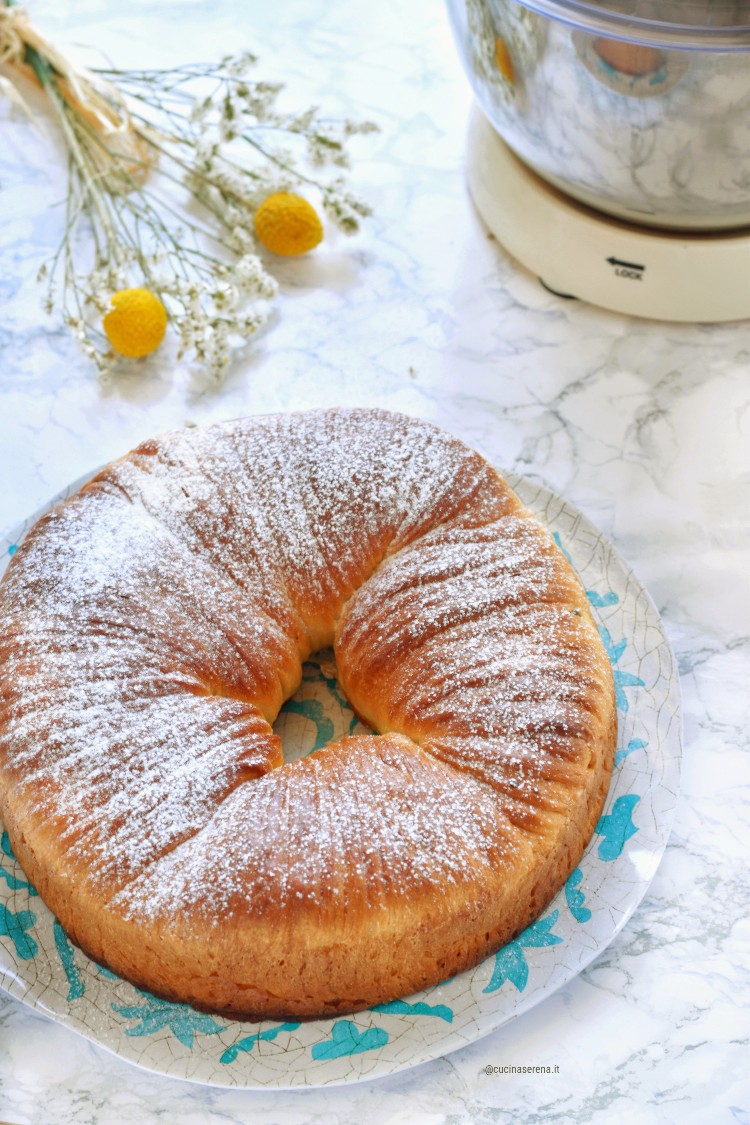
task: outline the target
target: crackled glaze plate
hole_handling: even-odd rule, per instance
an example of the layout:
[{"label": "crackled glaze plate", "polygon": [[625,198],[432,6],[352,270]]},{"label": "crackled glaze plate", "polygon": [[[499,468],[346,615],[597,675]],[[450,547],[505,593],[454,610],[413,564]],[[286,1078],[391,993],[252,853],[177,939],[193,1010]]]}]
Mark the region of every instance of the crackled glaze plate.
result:
[{"label": "crackled glaze plate", "polygon": [[[613,667],[618,701],[619,733],[614,775],[604,811],[581,862],[544,913],[516,939],[473,970],[413,996],[347,1017],[304,1022],[239,1022],[197,1012],[190,1007],[160,1000],[103,970],[69,942],[63,930],[27,882],[3,831],[0,855],[0,984],[13,996],[131,1062],[162,1074],[219,1086],[279,1089],[333,1085],[377,1078],[434,1059],[477,1040],[532,1007],[573,978],[609,944],[642,900],[666,846],[678,794],[681,742],[679,687],[673,658],[652,600],[606,538],[567,502],[529,479],[507,476],[526,504],[546,523],[580,575]],[[335,738],[362,729],[338,689],[332,653],[305,664],[303,683],[276,721],[288,757],[300,757]],[[77,481],[0,543],[0,575],[29,526],[45,511],[81,487]]]}]

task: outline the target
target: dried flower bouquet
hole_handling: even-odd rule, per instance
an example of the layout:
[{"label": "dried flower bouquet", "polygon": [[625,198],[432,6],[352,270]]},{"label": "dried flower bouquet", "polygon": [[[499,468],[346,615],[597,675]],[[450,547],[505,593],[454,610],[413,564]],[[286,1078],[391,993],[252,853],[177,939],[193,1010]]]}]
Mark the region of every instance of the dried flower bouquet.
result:
[{"label": "dried flower bouquet", "polygon": [[[64,228],[58,251],[39,271],[47,286],[46,307],[50,311],[59,305],[65,321],[103,376],[110,373],[119,355],[145,355],[159,344],[168,320],[179,336],[181,353],[196,357],[217,381],[226,369],[232,350],[253,335],[265,321],[279,286],[258,252],[258,239],[284,255],[307,251],[320,236],[320,221],[303,194],[313,194],[330,222],[346,233],[354,232],[370,208],[347,189],[344,171],[349,167],[348,139],[376,128],[371,122],[327,121],[315,107],[299,113],[282,112],[277,105],[282,86],[254,78],[257,59],[248,52],[211,64],[192,64],[172,69],[86,70],[74,64],[35,29],[25,9],[0,1],[0,58],[8,77],[0,79],[0,87],[26,109],[22,82],[30,77],[40,86],[64,138],[70,163]],[[255,223],[259,210],[268,200],[263,227]]]}]

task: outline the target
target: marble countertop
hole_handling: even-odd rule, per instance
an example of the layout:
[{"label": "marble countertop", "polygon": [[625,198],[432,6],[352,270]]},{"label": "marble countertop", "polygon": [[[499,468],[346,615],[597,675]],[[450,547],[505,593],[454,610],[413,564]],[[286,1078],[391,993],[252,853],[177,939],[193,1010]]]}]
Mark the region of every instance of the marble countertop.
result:
[{"label": "marble countertop", "polygon": [[[371,201],[375,214],[354,240],[332,239],[307,260],[283,264],[277,317],[217,390],[163,352],[103,387],[62,326],[42,313],[35,274],[59,238],[64,177],[58,151],[26,121],[0,107],[4,141],[0,157],[0,301],[0,538],[69,482],[162,429],[241,415],[333,404],[382,406],[431,419],[475,447],[500,468],[529,475],[573,502],[612,540],[656,602],[681,672],[685,744],[681,796],[669,846],[644,900],[614,942],[580,975],[531,1011],[462,1050],[376,1082],[322,1090],[271,1093],[206,1087],[142,1071],[9,997],[0,994],[0,1119],[20,1125],[179,1122],[183,1125],[373,1121],[387,1125],[533,1122],[746,1125],[750,1122],[750,929],[748,751],[750,480],[750,325],[668,325],[626,318],[549,294],[488,236],[466,195],[463,152],[471,98],[441,5],[422,0],[335,4],[312,0],[207,6],[186,0],[161,5],[41,0],[29,6],[35,21],[60,42],[94,44],[123,65],[182,63],[251,47],[268,77],[282,77],[298,102],[376,120],[382,132],[356,141],[352,186]],[[487,1065],[558,1066],[553,1075],[486,1075]]]}]

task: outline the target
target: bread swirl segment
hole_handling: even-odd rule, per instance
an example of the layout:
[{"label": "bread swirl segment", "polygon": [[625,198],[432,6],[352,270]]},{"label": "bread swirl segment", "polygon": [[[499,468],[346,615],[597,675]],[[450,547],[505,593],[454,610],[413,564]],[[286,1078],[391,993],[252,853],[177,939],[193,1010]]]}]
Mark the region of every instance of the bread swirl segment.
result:
[{"label": "bread swirl segment", "polygon": [[528,830],[540,830],[544,813],[569,817],[572,799],[589,795],[589,771],[607,765],[596,758],[597,747],[610,746],[614,698],[612,674],[581,585],[546,531],[523,508],[478,529],[439,529],[387,561],[349,603],[338,630],[336,644],[342,687],[364,720],[381,731],[398,730],[457,769],[463,770],[502,793],[506,813]]},{"label": "bread swirl segment", "polygon": [[[131,885],[112,903],[120,922],[125,954],[130,946],[128,921],[149,915],[158,931],[170,932],[170,977],[178,964],[195,989],[211,988],[214,1005],[234,1014],[258,1010],[277,1018],[352,1011],[442,980],[484,956],[498,939],[498,916],[509,918],[522,873],[531,861],[531,849],[481,785],[459,775],[400,736],[348,738],[235,791],[221,806],[208,832],[198,834]],[[162,994],[171,994],[167,977],[155,985]]]},{"label": "bread swirl segment", "polygon": [[[25,545],[24,566],[2,591],[5,606],[41,608],[19,618],[5,652],[13,688],[4,700],[7,753],[3,812],[23,865],[72,936],[93,956],[153,991],[233,1014],[307,1016],[350,1010],[412,991],[474,963],[530,921],[576,862],[599,812],[611,763],[611,695],[582,590],[511,492],[478,456],[427,425],[376,411],[329,412],[239,422],[169,435],[116,462],[36,534],[42,561]],[[343,686],[361,715],[388,736],[345,740],[284,768],[269,723],[299,680],[302,659],[334,636]],[[48,713],[23,662],[27,650],[52,663],[63,636],[84,658],[86,700],[80,695],[81,671],[61,657]],[[50,621],[42,608],[54,597],[53,560],[72,530],[76,546],[64,571],[71,596]],[[530,669],[550,644],[555,658],[536,679]],[[602,747],[594,773],[583,764],[592,742]],[[97,726],[97,740],[85,739],[88,721]],[[127,736],[114,729],[125,716]]]},{"label": "bread swirl segment", "polygon": [[243,588],[257,592],[257,599],[289,635],[297,621],[301,658],[331,642],[335,625],[344,603],[364,582],[387,553],[396,551],[432,528],[454,522],[472,524],[495,518],[519,504],[515,497],[480,456],[434,427],[382,411],[330,410],[240,420],[203,429],[189,429],[147,442],[100,476],[140,504],[190,549]]},{"label": "bread swirl segment", "polygon": [[[3,587],[4,606],[11,606],[0,641],[3,815],[22,822],[27,846],[37,852],[44,879],[59,883],[63,898],[72,884],[89,884],[105,897],[206,824],[222,799],[240,783],[282,764],[281,747],[255,701],[274,715],[283,700],[281,669],[295,661],[291,682],[296,674],[296,656],[279,630],[253,605],[238,614],[237,594],[217,573],[198,561],[143,511],[97,485],[55,511],[33,531],[24,544],[24,565],[13,569]],[[268,663],[257,660],[257,649],[275,657]]]}]

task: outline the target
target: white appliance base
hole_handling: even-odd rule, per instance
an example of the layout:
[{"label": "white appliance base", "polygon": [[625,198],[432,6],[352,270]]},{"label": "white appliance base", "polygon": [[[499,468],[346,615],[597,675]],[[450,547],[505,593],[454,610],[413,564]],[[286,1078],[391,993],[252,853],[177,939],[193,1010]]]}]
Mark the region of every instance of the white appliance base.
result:
[{"label": "white appliance base", "polygon": [[548,184],[525,165],[509,149],[475,105],[469,127],[467,161],[468,186],[481,217],[503,246],[551,291],[565,297],[574,297],[613,311],[658,320],[706,323],[750,319],[750,229],[728,233],[662,231],[623,222],[581,205]]}]

